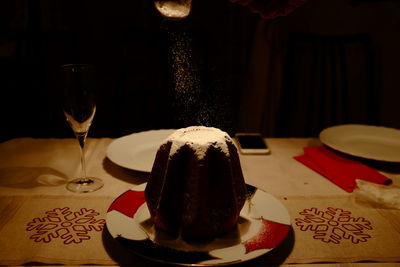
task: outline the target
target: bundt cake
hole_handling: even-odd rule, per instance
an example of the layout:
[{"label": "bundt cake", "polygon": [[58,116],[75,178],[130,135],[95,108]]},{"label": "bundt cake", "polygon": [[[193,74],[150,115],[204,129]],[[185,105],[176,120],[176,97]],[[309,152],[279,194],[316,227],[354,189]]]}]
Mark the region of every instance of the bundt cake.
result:
[{"label": "bundt cake", "polygon": [[157,229],[161,230],[185,240],[208,239],[222,235],[235,228],[241,210],[246,198],[246,188],[236,147],[228,134],[216,128],[200,126],[193,126],[178,130],[168,137],[159,147],[145,191],[145,197],[151,217]]}]

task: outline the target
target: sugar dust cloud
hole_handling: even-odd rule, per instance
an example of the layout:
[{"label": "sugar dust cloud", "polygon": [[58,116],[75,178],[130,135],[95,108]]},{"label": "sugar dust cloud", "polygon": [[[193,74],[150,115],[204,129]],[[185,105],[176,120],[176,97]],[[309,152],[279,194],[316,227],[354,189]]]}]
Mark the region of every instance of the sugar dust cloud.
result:
[{"label": "sugar dust cloud", "polygon": [[176,113],[176,119],[180,127],[181,126],[198,125],[211,126],[228,130],[226,126],[231,120],[231,114],[227,114],[226,103],[229,97],[221,95],[221,90],[212,79],[210,72],[206,65],[201,63],[203,57],[207,56],[198,51],[193,51],[194,44],[195,40],[186,31],[167,31],[170,38],[170,58],[172,70],[172,78],[175,92],[173,107]]},{"label": "sugar dust cloud", "polygon": [[197,125],[212,126],[229,131],[226,126],[230,124],[233,116],[229,111],[228,105],[229,96],[224,93],[224,86],[221,80],[225,81],[226,77],[215,75],[215,67],[212,63],[207,52],[207,47],[204,47],[204,42],[199,46],[198,38],[189,31],[185,31],[190,23],[187,18],[191,14],[192,0],[173,0],[169,1],[155,1],[155,7],[165,19],[166,24],[173,27],[166,27],[169,40],[169,59],[171,64],[174,95],[172,106],[177,127],[184,127],[192,125]]}]

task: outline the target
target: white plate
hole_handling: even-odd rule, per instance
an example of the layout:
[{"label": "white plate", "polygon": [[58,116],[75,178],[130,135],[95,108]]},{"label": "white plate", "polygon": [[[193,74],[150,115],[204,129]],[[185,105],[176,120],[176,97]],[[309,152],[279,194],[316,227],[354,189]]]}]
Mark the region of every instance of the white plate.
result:
[{"label": "white plate", "polygon": [[400,130],[385,127],[354,124],[346,124],[331,127],[323,130],[320,134],[319,137],[322,143],[334,149],[347,154],[363,158],[389,162],[400,162]]},{"label": "white plate", "polygon": [[189,243],[181,240],[172,238],[166,234],[155,231],[144,197],[145,183],[137,187],[127,191],[116,198],[107,211],[106,224],[108,230],[112,237],[134,252],[146,258],[160,262],[189,266],[211,266],[231,264],[246,261],[260,256],[276,248],[286,237],[290,229],[290,216],[283,204],[271,195],[259,189],[246,202],[241,212],[236,230],[224,236],[211,241],[198,243],[194,242]]},{"label": "white plate", "polygon": [[176,130],[171,129],[165,130],[154,130],[135,133],[119,138],[111,142],[107,149],[107,157],[114,163],[122,167],[143,172],[150,172],[155,158],[156,153],[160,145],[163,141],[166,138]]}]

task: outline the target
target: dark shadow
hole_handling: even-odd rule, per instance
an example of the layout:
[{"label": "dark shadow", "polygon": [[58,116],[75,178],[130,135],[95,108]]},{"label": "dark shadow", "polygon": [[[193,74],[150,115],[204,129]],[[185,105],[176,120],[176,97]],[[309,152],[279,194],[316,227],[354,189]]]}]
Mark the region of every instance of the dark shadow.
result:
[{"label": "dark shadow", "polygon": [[121,167],[115,164],[107,158],[106,157],[103,161],[103,167],[106,172],[115,178],[116,178],[125,182],[130,183],[135,185],[140,184],[147,182],[149,174],[150,173],[132,170]]},{"label": "dark shadow", "polygon": [[[123,265],[127,264],[127,265],[135,263],[135,265],[144,266],[150,265],[153,266],[172,266],[161,262],[148,259],[151,258],[151,253],[157,253],[159,260],[166,256],[172,257],[179,262],[179,260],[193,260],[204,259],[202,260],[210,259],[204,252],[195,252],[191,253],[182,251],[181,252],[174,250],[173,254],[168,248],[158,246],[149,241],[134,241],[123,238],[115,239],[111,236],[106,227],[103,231],[103,244],[110,257],[119,264]],[[278,266],[282,264],[290,254],[293,249],[294,243],[294,232],[291,227],[288,235],[282,243],[273,250],[262,256],[239,264],[225,265],[226,266]],[[188,261],[183,261],[187,263]]]},{"label": "dark shadow", "polygon": [[386,162],[373,160],[365,159],[359,159],[361,158],[357,159],[362,163],[380,171],[381,171],[393,174],[400,174],[400,162]]},{"label": "dark shadow", "polygon": [[400,174],[400,162],[389,162],[381,161],[370,159],[359,157],[347,154],[331,148],[327,147],[329,149],[333,151],[343,157],[346,158],[356,161],[375,169],[379,171],[387,172],[393,174]]},{"label": "dark shadow", "polygon": [[103,231],[102,236],[103,245],[106,251],[111,258],[113,260],[120,265],[151,266],[171,266],[171,265],[159,263],[157,262],[151,261],[135,253],[134,250],[128,248],[124,246],[118,241],[112,237],[107,228],[105,227]]},{"label": "dark shadow", "polygon": [[[388,162],[375,160],[371,159],[363,158],[351,155],[341,152],[337,150],[324,145],[325,147],[339,155],[345,158],[360,162],[361,163],[377,170],[393,174],[400,174],[400,162]],[[317,146],[321,146],[323,145],[321,141],[316,138],[312,138],[308,141],[307,146],[312,147]]]},{"label": "dark shadow", "polygon": [[18,188],[33,188],[39,186],[56,186],[64,184],[67,182],[68,178],[65,174],[58,171],[52,168],[46,167],[11,167],[7,168],[0,168],[0,186]]}]

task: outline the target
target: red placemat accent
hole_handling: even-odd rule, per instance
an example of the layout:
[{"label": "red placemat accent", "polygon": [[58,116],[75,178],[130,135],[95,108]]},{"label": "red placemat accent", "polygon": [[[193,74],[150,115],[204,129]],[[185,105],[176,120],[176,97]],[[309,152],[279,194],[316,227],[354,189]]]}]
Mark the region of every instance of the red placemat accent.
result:
[{"label": "red placemat accent", "polygon": [[374,169],[367,166],[359,162],[342,156],[332,151],[325,147],[322,146],[318,147],[308,147],[304,148],[304,154],[293,158],[319,173],[344,190],[348,192],[352,192],[356,186],[356,179],[363,180],[379,184],[391,184],[393,180],[383,175]]}]

